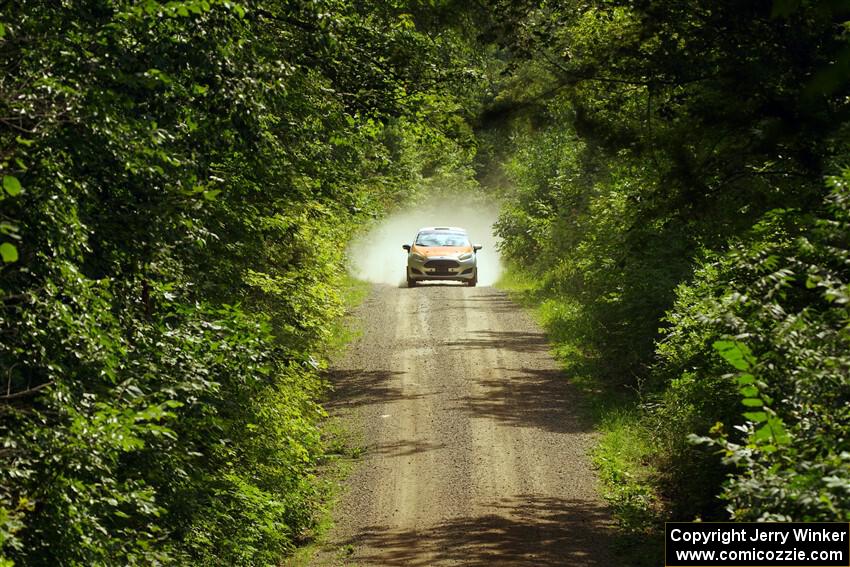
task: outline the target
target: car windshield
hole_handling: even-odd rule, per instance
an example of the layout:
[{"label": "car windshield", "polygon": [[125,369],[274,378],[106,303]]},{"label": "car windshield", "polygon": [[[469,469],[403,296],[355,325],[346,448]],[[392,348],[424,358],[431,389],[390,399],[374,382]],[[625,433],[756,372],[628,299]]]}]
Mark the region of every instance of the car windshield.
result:
[{"label": "car windshield", "polygon": [[418,234],[415,244],[418,246],[442,246],[465,247],[470,245],[467,235],[462,233],[442,232],[422,232]]}]

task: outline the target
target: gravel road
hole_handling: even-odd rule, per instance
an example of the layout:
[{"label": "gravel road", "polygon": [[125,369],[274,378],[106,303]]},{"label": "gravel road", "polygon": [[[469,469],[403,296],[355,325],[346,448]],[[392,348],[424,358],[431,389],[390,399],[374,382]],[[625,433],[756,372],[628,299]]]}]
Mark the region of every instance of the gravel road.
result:
[{"label": "gravel road", "polygon": [[494,288],[428,284],[410,289],[377,284],[358,312],[363,333],[331,371],[336,391],[328,406],[331,413],[341,416],[361,439],[366,451],[348,479],[327,545],[316,555],[314,565],[493,566],[520,565],[616,566],[610,552],[611,526],[608,512],[599,498],[588,456],[594,434],[577,412],[577,395],[550,355],[544,335],[523,310]]}]

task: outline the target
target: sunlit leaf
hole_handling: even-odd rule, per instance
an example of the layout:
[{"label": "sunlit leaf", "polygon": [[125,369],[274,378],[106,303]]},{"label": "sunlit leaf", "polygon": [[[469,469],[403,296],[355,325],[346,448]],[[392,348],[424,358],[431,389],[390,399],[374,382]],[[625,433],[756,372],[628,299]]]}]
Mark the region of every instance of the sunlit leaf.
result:
[{"label": "sunlit leaf", "polygon": [[3,242],[5,243],[0,244],[0,257],[2,257],[3,262],[7,263],[16,262],[19,258],[18,251],[15,245],[8,242]]},{"label": "sunlit leaf", "polygon": [[753,397],[759,395],[759,389],[754,386],[746,386],[738,390],[743,396],[748,397]]},{"label": "sunlit leaf", "polygon": [[11,196],[16,196],[20,194],[22,190],[21,185],[19,181],[16,177],[9,175],[3,176],[3,187],[6,192]]},{"label": "sunlit leaf", "polygon": [[767,420],[768,416],[767,412],[746,412],[742,414],[745,418],[756,423],[760,423]]},{"label": "sunlit leaf", "polygon": [[748,373],[743,373],[736,376],[736,380],[738,385],[742,386],[754,383],[755,379],[753,375]]},{"label": "sunlit leaf", "polygon": [[756,429],[752,437],[757,441],[762,441],[769,440],[773,438],[773,434],[769,424],[765,424]]},{"label": "sunlit leaf", "polygon": [[749,348],[744,344],[738,341],[718,340],[712,344],[716,351],[729,363],[738,370],[747,370],[751,368],[755,361]]}]

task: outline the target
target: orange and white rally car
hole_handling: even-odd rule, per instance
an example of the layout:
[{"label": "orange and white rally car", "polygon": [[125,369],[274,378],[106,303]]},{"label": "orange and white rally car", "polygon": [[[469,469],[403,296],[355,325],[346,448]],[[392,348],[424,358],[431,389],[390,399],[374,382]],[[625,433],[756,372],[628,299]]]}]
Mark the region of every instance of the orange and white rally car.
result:
[{"label": "orange and white rally car", "polygon": [[402,247],[408,252],[407,265],[407,287],[414,287],[418,282],[426,280],[440,280],[461,281],[473,288],[478,282],[477,252],[483,246],[471,244],[467,233],[464,229],[455,227],[426,227],[419,230],[412,245],[406,244]]}]

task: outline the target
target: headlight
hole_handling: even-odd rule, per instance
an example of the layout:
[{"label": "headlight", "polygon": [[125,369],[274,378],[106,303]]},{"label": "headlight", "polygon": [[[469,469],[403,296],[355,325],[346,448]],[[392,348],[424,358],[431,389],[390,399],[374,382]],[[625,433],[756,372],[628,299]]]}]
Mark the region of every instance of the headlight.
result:
[{"label": "headlight", "polygon": [[472,258],[473,254],[471,253],[463,253],[457,258],[460,260],[467,260],[471,258]]},{"label": "headlight", "polygon": [[426,259],[426,257],[420,254],[416,253],[411,253],[410,256],[414,259],[420,261],[425,261]]}]

